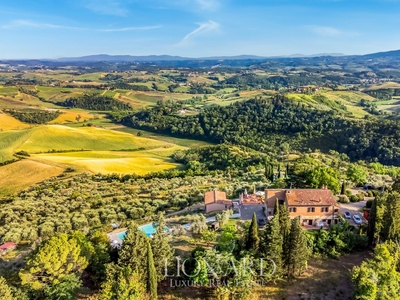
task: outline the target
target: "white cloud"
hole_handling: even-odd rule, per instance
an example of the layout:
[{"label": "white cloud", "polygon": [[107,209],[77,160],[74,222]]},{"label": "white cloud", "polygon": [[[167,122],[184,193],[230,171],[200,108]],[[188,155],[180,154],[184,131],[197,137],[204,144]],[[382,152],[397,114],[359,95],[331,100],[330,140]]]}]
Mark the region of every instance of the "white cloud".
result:
[{"label": "white cloud", "polygon": [[215,0],[195,0],[200,7],[201,9],[208,10],[214,10],[218,9],[220,5],[219,1]]},{"label": "white cloud", "polygon": [[128,10],[122,7],[121,8],[121,3],[117,0],[84,0],[83,3],[86,8],[96,13],[107,15],[122,16],[126,16],[128,12]]},{"label": "white cloud", "polygon": [[220,25],[219,24],[211,20],[204,23],[200,23],[198,28],[197,28],[188,34],[182,39],[181,43],[184,43],[192,39],[196,36],[219,29]]},{"label": "white cloud", "polygon": [[105,28],[95,29],[80,27],[76,27],[60,25],[48,23],[43,23],[27,20],[15,20],[10,23],[2,26],[0,28],[5,29],[31,28],[44,29],[56,29],[79,30],[93,31],[102,32],[117,32],[132,31],[136,31],[156,29],[161,27],[160,25],[154,26],[131,27],[115,28]]},{"label": "white cloud", "polygon": [[311,25],[307,25],[309,26],[304,26],[305,29],[317,35],[325,37],[329,37],[348,36],[354,36],[358,35],[358,33],[353,31],[343,31],[333,27],[325,26]]},{"label": "white cloud", "polygon": [[75,27],[66,26],[47,23],[43,23],[27,20],[16,20],[6,25],[4,25],[0,28],[6,29],[21,28],[26,28],[53,29],[68,29],[81,30],[85,30],[85,28]]},{"label": "white cloud", "polygon": [[305,26],[305,30],[306,29],[318,35],[323,36],[328,36],[326,37],[333,36],[339,36],[344,34],[339,30],[335,28],[326,26],[321,26],[311,25],[309,26]]},{"label": "white cloud", "polygon": [[116,28],[104,29],[100,29],[97,31],[106,32],[118,32],[129,31],[146,30],[156,29],[162,27],[159,25],[157,26],[150,26],[138,27],[134,27]]}]

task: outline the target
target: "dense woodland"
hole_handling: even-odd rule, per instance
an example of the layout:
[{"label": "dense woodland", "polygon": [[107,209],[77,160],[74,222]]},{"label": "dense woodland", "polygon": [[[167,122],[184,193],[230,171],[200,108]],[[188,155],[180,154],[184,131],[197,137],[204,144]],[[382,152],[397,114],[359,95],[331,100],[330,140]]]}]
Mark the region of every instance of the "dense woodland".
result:
[{"label": "dense woodland", "polygon": [[127,110],[131,107],[127,104],[116,100],[111,97],[104,96],[96,94],[88,95],[87,94],[78,98],[70,98],[62,102],[56,103],[61,106],[72,108],[79,108],[100,111],[126,110]]},{"label": "dense woodland", "polygon": [[284,142],[289,143],[292,149],[303,151],[308,149],[335,150],[347,154],[353,162],[357,160],[378,161],[385,164],[400,165],[400,148],[395,145],[399,139],[400,128],[397,121],[371,119],[366,121],[362,120],[355,121],[348,119],[332,111],[320,111],[277,95],[273,100],[252,100],[236,103],[226,107],[213,107],[205,109],[195,116],[181,116],[176,114],[180,104],[168,103],[163,103],[154,108],[144,110],[126,117],[122,120],[123,124],[137,128],[170,134],[174,136],[187,137],[207,140],[219,143],[228,142],[234,144],[246,146],[262,152],[274,151]]},{"label": "dense woodland", "polygon": [[51,110],[29,109],[3,109],[4,113],[8,114],[21,121],[30,124],[44,124],[49,122],[57,118],[61,113],[60,111]]}]

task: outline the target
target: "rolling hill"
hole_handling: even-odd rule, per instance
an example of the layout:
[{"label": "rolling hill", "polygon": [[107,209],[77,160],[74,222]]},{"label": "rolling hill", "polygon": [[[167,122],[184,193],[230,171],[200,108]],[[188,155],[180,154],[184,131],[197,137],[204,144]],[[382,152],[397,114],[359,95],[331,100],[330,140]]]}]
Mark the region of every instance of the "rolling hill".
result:
[{"label": "rolling hill", "polygon": [[173,144],[152,139],[137,137],[127,133],[119,132],[91,127],[83,127],[75,128],[59,125],[46,125],[29,129],[4,132],[0,132],[0,162],[7,160],[12,159],[14,153],[23,150],[29,153],[40,153],[52,151],[90,150],[99,151],[122,150],[140,150],[173,146]]}]

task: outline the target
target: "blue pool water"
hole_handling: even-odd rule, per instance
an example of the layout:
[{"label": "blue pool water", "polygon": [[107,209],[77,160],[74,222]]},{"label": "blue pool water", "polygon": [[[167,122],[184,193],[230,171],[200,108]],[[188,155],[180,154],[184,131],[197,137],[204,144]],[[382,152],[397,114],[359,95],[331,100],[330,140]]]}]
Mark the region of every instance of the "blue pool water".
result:
[{"label": "blue pool water", "polygon": [[[150,224],[146,224],[138,227],[138,228],[146,234],[146,236],[150,236],[154,234],[156,232],[156,228],[154,227],[152,223],[148,223]],[[126,231],[120,232],[116,234],[121,240],[122,242],[125,237],[127,233],[127,229]],[[166,232],[168,229],[166,226],[165,228]]]}]

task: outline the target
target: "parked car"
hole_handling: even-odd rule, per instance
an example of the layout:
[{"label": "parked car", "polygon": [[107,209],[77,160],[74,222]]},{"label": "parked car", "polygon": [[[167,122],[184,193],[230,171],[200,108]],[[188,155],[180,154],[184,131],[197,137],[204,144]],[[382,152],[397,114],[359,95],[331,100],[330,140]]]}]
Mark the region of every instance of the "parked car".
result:
[{"label": "parked car", "polygon": [[258,219],[258,224],[261,228],[262,227],[266,225],[265,219]]},{"label": "parked car", "polygon": [[351,219],[351,213],[348,211],[347,210],[344,214],[346,219]]},{"label": "parked car", "polygon": [[357,215],[353,215],[353,219],[356,224],[361,224],[362,222],[362,220],[361,220],[360,216]]}]

